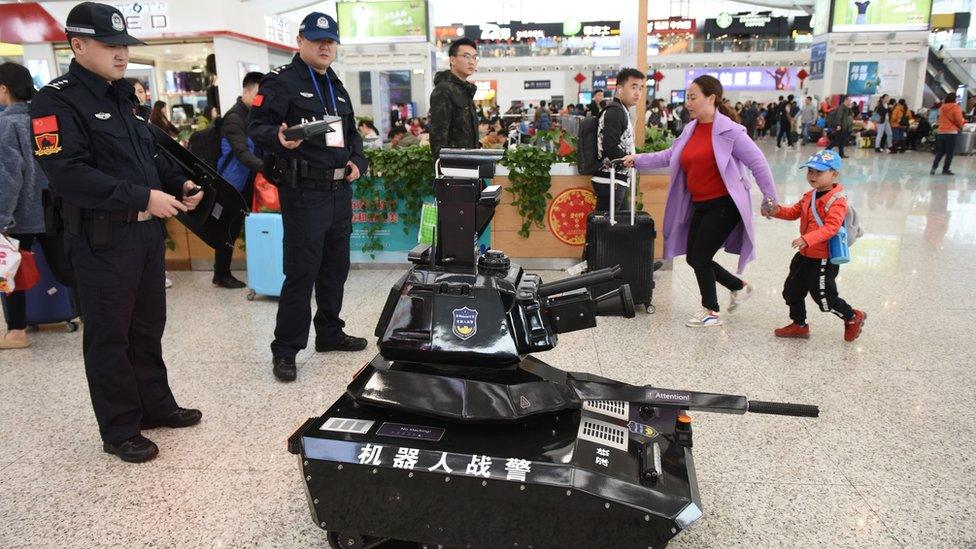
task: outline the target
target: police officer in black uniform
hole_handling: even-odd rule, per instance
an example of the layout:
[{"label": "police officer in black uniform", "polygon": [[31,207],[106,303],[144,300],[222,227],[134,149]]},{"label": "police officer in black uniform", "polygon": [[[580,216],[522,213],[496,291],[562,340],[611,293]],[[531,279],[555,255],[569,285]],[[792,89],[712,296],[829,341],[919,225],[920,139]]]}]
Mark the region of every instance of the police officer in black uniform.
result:
[{"label": "police officer in black uniform", "polygon": [[36,95],[30,106],[35,153],[58,203],[67,254],[76,275],[79,302],[84,320],[83,349],[88,386],[105,451],[129,462],[145,462],[158,455],[157,445],[141,435],[141,430],[162,427],[188,427],[201,421],[201,411],[179,407],[170,389],[160,343],[165,324],[164,247],[161,219],[195,208],[203,196],[192,181],[156,152],[153,137],[145,121],[139,116],[133,86],[122,78],[129,60],[128,46],[142,43],[128,34],[122,13],[108,5],[85,2],[70,10],[65,27],[75,57],[66,75],[52,81]]},{"label": "police officer in black uniform", "polygon": [[[320,13],[310,13],[299,26],[298,51],[291,63],[271,72],[263,79],[249,114],[249,135],[260,148],[271,152],[265,174],[279,189],[284,229],[284,283],[279,302],[274,340],[272,344],[274,375],[283,382],[296,379],[295,355],[307,346],[311,319],[310,299],[314,287],[317,311],[314,317],[316,351],[359,351],[366,347],[366,340],[345,334],[340,316],[344,286],[350,266],[349,243],[352,227],[351,185],[368,167],[348,93],[330,66],[335,59],[339,41],[339,30],[333,17]],[[334,132],[311,139],[288,141],[283,133],[286,128],[309,122],[327,120]]]}]

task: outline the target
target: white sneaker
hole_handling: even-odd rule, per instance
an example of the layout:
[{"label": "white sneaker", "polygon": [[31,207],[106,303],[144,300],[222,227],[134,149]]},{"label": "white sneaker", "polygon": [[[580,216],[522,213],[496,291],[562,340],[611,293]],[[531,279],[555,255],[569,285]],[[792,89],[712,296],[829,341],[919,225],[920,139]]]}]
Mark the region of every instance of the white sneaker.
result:
[{"label": "white sneaker", "polygon": [[165,284],[164,282],[165,289],[169,289],[173,287],[173,283],[167,271],[165,274]]},{"label": "white sneaker", "polygon": [[742,290],[731,292],[731,299],[728,308],[728,312],[731,313],[737,309],[742,304],[753,296],[755,290],[752,284],[746,284]]},{"label": "white sneaker", "polygon": [[686,326],[696,328],[702,328],[722,326],[723,322],[719,316],[706,309],[703,308],[701,312],[696,316],[691,318],[686,321]]}]

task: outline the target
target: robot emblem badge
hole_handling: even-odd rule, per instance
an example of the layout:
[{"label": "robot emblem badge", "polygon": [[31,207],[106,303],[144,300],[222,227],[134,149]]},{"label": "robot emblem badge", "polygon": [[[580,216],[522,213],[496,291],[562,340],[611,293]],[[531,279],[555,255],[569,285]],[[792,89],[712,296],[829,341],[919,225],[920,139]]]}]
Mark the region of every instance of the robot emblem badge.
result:
[{"label": "robot emblem badge", "polygon": [[467,307],[458,308],[453,310],[453,322],[452,331],[457,337],[463,340],[471,339],[477,332],[477,318],[478,314],[477,310],[471,309]]}]

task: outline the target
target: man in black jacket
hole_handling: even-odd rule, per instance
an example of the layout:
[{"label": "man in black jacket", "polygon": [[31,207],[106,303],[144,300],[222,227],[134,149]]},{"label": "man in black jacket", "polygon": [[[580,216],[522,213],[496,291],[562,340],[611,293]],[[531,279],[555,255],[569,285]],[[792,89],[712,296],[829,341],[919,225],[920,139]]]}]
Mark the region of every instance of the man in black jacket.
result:
[{"label": "man in black jacket", "polygon": [[[246,133],[247,119],[251,104],[257,94],[264,73],[250,72],[244,76],[242,93],[234,105],[222,118],[221,132],[223,137],[229,143],[232,156],[222,155],[218,168],[235,186],[242,185],[241,192],[248,204],[252,199],[254,178],[263,168],[263,161],[254,152],[253,142],[250,143]],[[231,274],[230,267],[234,248],[222,248],[215,251],[214,273],[212,281],[214,285],[224,288],[233,289],[244,288],[246,285]]]},{"label": "man in black jacket", "polygon": [[435,86],[430,97],[430,118],[431,122],[430,141],[433,158],[437,158],[441,148],[465,148],[470,149],[478,147],[478,118],[473,98],[477,88],[474,84],[466,81],[477,69],[478,55],[476,45],[470,38],[460,38],[452,43],[449,49],[450,70],[442,71],[436,74],[434,80]]},{"label": "man in black jacket", "polygon": [[[635,138],[634,127],[628,110],[644,99],[645,75],[636,69],[626,68],[618,73],[614,98],[600,114],[599,127],[597,135],[597,152],[604,164],[591,181],[597,200],[596,211],[609,212],[611,175],[609,171],[609,161],[621,159],[626,156],[635,154]],[[615,205],[616,212],[622,210],[626,196],[627,173],[622,167],[616,172]]]}]

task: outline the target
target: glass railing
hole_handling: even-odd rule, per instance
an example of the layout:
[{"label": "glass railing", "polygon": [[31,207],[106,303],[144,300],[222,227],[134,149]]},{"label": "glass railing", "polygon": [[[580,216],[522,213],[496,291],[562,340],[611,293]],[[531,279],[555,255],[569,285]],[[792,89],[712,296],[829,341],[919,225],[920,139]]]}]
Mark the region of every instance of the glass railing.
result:
[{"label": "glass railing", "polygon": [[[809,41],[789,38],[768,38],[706,40],[698,38],[683,40],[673,38],[666,41],[653,41],[648,44],[648,54],[652,56],[674,55],[685,53],[780,52],[807,50],[811,47]],[[589,56],[602,57],[619,55],[620,49],[619,39],[610,40],[603,38],[597,40],[549,41],[544,43],[492,44],[479,44],[479,54],[482,59],[491,58],[542,56]]]},{"label": "glass railing", "polygon": [[931,33],[929,36],[929,42],[931,46],[937,50],[941,48],[946,49],[976,49],[976,36],[970,36],[957,34],[939,33]]}]

